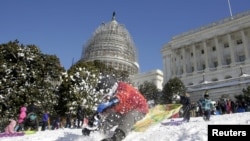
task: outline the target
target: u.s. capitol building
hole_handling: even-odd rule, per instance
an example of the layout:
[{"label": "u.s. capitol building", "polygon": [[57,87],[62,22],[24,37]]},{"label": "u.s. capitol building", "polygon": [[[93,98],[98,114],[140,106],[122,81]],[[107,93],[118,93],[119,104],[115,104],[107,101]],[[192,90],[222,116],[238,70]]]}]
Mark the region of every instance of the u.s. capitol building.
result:
[{"label": "u.s. capitol building", "polygon": [[250,11],[248,11],[219,21],[179,35],[172,38],[171,41],[164,45],[161,51],[163,59],[163,70],[164,80],[163,85],[170,79],[174,77],[180,78],[187,88],[187,92],[189,92],[193,101],[197,100],[201,97],[205,90],[208,90],[212,99],[216,100],[223,95],[228,97],[234,100],[234,95],[242,94],[242,90],[250,84],[250,49]]}]

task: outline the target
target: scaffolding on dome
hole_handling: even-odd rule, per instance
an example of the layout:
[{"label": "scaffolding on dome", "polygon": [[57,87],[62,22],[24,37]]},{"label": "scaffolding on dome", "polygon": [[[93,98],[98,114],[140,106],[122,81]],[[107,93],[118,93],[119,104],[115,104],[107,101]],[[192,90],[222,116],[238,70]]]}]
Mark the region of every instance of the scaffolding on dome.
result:
[{"label": "scaffolding on dome", "polygon": [[[88,41],[83,47],[83,51],[82,54],[81,59],[87,61],[100,60],[105,63],[105,64],[110,65],[114,68],[119,70],[128,71],[130,75],[131,74],[136,74],[139,72],[138,57],[135,45],[129,33],[125,27],[117,22],[113,16],[111,21],[107,23],[102,23],[96,30]],[[113,15],[114,17],[114,12]]]}]

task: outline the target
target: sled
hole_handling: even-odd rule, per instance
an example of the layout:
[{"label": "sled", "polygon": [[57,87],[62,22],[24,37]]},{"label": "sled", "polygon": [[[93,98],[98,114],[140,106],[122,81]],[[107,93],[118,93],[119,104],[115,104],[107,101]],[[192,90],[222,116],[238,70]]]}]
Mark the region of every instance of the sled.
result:
[{"label": "sled", "polygon": [[26,135],[34,134],[38,131],[32,130],[26,130],[28,131],[24,131],[25,136]]},{"label": "sled", "polygon": [[28,135],[34,134],[38,131],[34,131],[30,130],[28,131],[17,132],[11,133],[0,133],[0,138],[3,137],[14,137]]},{"label": "sled", "polygon": [[16,132],[14,133],[0,133],[0,137],[11,137],[22,136],[26,133],[22,132]]},{"label": "sled", "polygon": [[146,131],[149,127],[155,124],[159,123],[164,120],[170,118],[175,115],[179,113],[179,112],[182,107],[182,105],[180,104],[167,104],[165,105],[157,105],[151,109],[149,111],[145,117],[141,120],[135,123],[132,129],[134,131],[138,132],[142,132]]}]

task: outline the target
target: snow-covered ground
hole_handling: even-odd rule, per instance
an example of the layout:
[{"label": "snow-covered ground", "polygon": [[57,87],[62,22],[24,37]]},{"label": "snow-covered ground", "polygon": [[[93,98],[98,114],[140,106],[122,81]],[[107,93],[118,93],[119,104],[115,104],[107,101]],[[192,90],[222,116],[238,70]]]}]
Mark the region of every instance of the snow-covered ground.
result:
[{"label": "snow-covered ground", "polygon": [[[212,116],[210,121],[205,121],[200,117],[191,117],[191,121],[188,123],[184,123],[178,126],[166,126],[159,124],[154,125],[144,132],[131,132],[123,141],[207,141],[208,137],[208,130],[207,132],[208,125],[219,124],[242,125],[248,124],[250,127],[250,112],[246,112],[244,113],[228,114],[222,115],[218,115]],[[100,133],[96,132],[88,136],[83,136],[81,130],[82,129],[71,129],[65,128],[63,129],[53,130],[39,131],[35,134],[16,137],[8,137],[0,138],[1,141],[99,141],[104,137]],[[181,120],[179,117],[173,120]],[[170,121],[168,119],[162,122]]]}]

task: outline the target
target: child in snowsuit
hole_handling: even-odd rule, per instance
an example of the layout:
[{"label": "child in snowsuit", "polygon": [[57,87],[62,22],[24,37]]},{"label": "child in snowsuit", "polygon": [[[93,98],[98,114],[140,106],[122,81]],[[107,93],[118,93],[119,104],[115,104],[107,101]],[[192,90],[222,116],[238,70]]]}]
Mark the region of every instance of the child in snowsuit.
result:
[{"label": "child in snowsuit", "polygon": [[22,106],[24,107],[21,107],[19,116],[18,121],[18,123],[17,132],[21,130],[24,130],[24,124],[26,117],[26,113],[27,109],[26,106]]},{"label": "child in snowsuit", "polygon": [[102,129],[104,133],[108,133],[113,127],[117,126],[112,137],[110,138],[103,139],[102,141],[119,141],[123,140],[128,133],[132,128],[135,123],[143,118],[148,112],[149,111],[147,102],[144,96],[135,88],[131,85],[127,83],[123,82],[117,82],[114,77],[110,76],[108,76],[101,79],[100,83],[98,83],[97,91],[102,91],[102,89],[105,96],[103,97],[104,101],[98,105],[97,110],[97,112],[101,114],[104,119],[102,123],[101,129]]},{"label": "child in snowsuit", "polygon": [[201,100],[200,103],[202,110],[202,111],[204,118],[205,121],[209,121],[210,120],[211,112],[213,108],[213,105],[210,99],[209,100],[209,95],[207,91],[206,91],[204,95],[204,99]]},{"label": "child in snowsuit", "polygon": [[41,131],[45,131],[45,130],[48,125],[49,119],[49,114],[47,110],[43,115],[42,118],[42,127]]},{"label": "child in snowsuit", "polygon": [[26,119],[25,122],[25,128],[31,130],[38,130],[38,122],[37,115],[34,113],[32,112],[28,114]]},{"label": "child in snowsuit", "polygon": [[8,120],[10,121],[9,125],[5,128],[5,133],[10,134],[16,133],[15,132],[16,121],[13,119]]}]

